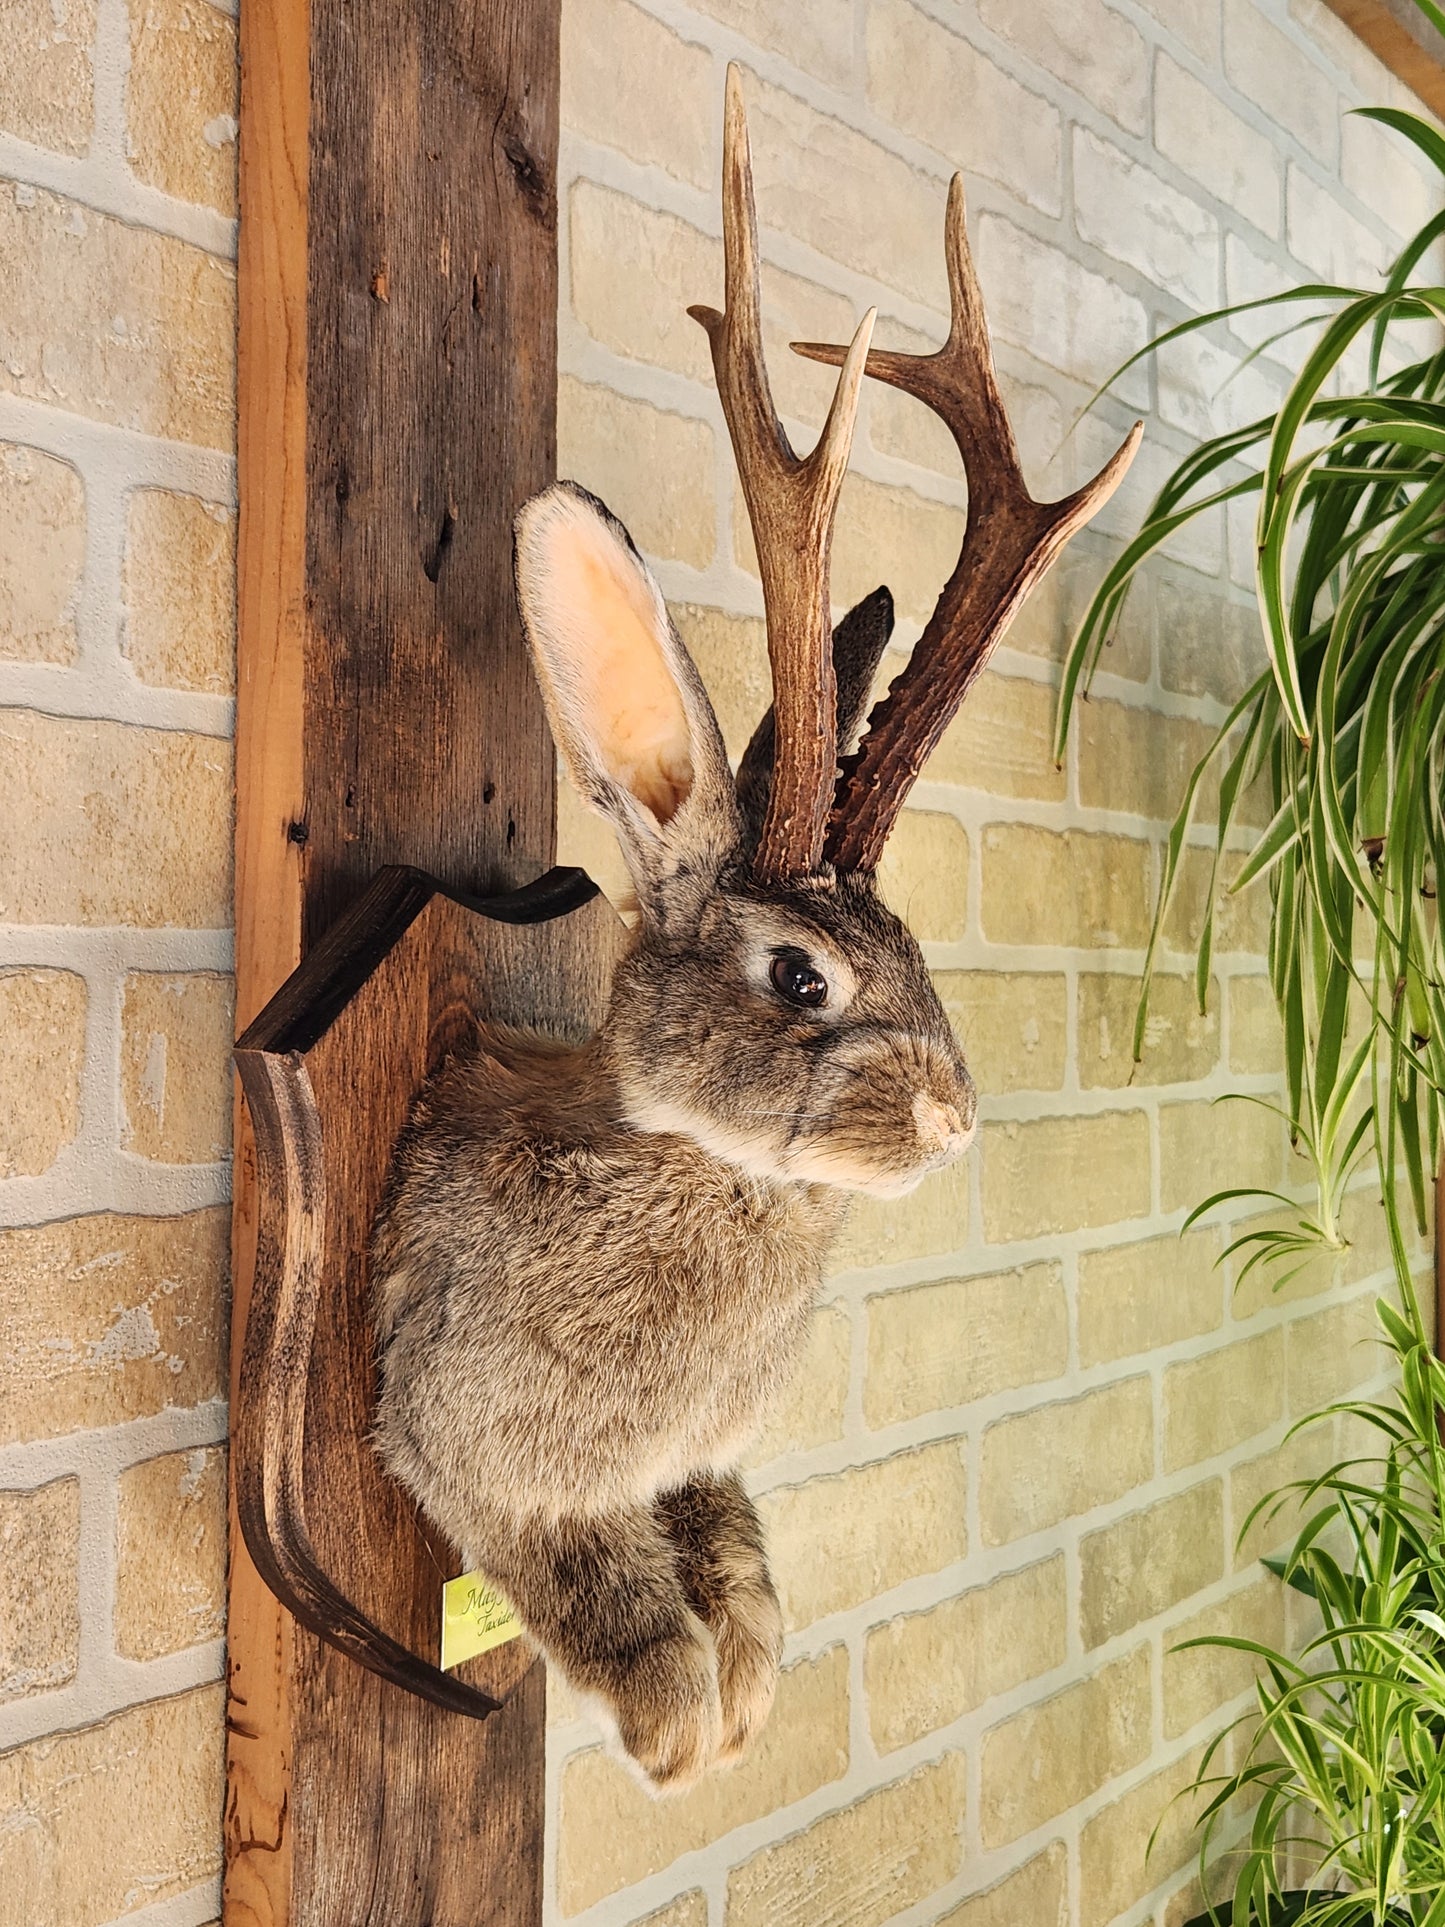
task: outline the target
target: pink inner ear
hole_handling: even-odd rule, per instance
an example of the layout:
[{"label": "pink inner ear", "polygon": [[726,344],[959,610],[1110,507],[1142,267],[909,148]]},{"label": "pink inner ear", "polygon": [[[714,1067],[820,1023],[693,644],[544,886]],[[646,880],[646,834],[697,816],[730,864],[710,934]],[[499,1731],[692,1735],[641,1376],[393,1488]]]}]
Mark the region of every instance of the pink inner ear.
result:
[{"label": "pink inner ear", "polygon": [[566,615],[562,628],[570,645],[565,688],[557,692],[571,709],[578,734],[590,740],[606,772],[665,826],[691,792],[694,774],[689,720],[657,626],[667,618],[633,561],[600,529],[573,529],[574,541],[558,543],[551,588],[554,609]]}]

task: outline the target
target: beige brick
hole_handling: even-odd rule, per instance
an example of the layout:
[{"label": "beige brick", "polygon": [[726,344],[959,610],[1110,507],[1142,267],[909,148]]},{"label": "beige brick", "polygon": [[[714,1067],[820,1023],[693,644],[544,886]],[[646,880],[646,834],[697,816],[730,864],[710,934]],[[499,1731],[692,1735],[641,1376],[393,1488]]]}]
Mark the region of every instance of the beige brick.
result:
[{"label": "beige brick", "polygon": [[1336,193],[1321,187],[1305,170],[1291,163],[1286,173],[1286,222],[1290,251],[1318,279],[1355,286],[1374,282],[1386,269],[1391,251],[1378,235],[1342,206]]},{"label": "beige brick", "polygon": [[[914,399],[886,385],[877,384],[865,391],[867,438],[877,451],[929,470],[957,484],[965,472],[955,440],[940,418]],[[1000,389],[1015,435],[1025,474],[1041,500],[1066,489],[1066,421],[1058,400],[1047,388],[998,370]],[[929,355],[938,350],[946,331],[942,324],[925,334],[881,314],[873,336],[876,345],[900,352]]]},{"label": "beige brick", "polygon": [[802,1485],[775,1490],[758,1501],[771,1549],[774,1576],[787,1625],[794,1631],[830,1614],[854,1607],[914,1577],[941,1570],[967,1555],[967,1478],[959,1441],[945,1441]]},{"label": "beige brick", "polygon": [[[1238,869],[1238,860],[1230,858],[1221,867],[1221,878],[1214,920],[1213,957],[1242,953],[1255,957],[1266,956],[1268,949],[1270,902],[1267,881],[1259,879],[1232,895],[1229,882]],[[1200,848],[1185,849],[1163,927],[1164,948],[1191,956],[1197,953],[1213,865],[1212,853]]]},{"label": "beige brick", "polygon": [[225,694],[235,689],[235,567],[236,519],[234,511],[192,496],[163,490],[139,489],[131,495],[128,507],[125,570],[125,651],[139,680],[147,684]]},{"label": "beige brick", "polygon": [[1233,1098],[1220,1104],[1206,1100],[1159,1107],[1162,1209],[1167,1212],[1200,1204],[1215,1192],[1239,1185],[1276,1186],[1283,1172],[1284,1130],[1277,1116],[1256,1104]]},{"label": "beige brick", "polygon": [[1209,1646],[1180,1650],[1188,1641],[1219,1636],[1252,1640],[1280,1651],[1285,1642],[1284,1588],[1274,1576],[1270,1574],[1171,1627],[1164,1639],[1163,1680],[1164,1733],[1167,1738],[1176,1738],[1250,1689],[1259,1670],[1253,1655],[1231,1647]]},{"label": "beige brick", "polygon": [[635,1923],[633,1927],[708,1927],[708,1913],[706,1897],[701,1889],[695,1889],[669,1906],[649,1913]]},{"label": "beige brick", "polygon": [[1286,1494],[1277,1506],[1272,1496],[1297,1480],[1311,1480],[1336,1460],[1334,1427],[1329,1423],[1309,1426],[1268,1451],[1234,1466],[1229,1473],[1232,1528],[1235,1536],[1234,1565],[1237,1572],[1268,1553],[1285,1548],[1320,1502]]},{"label": "beige brick", "polygon": [[91,720],[70,720],[13,709],[0,711],[0,822],[19,827],[0,840],[0,920],[20,923],[227,928],[231,921],[231,744],[218,738]]},{"label": "beige brick", "polygon": [[38,146],[60,153],[79,155],[88,151],[93,118],[93,76],[92,53],[96,32],[96,0],[11,0],[6,9],[6,58],[0,73],[0,129]]},{"label": "beige brick", "polygon": [[981,1531],[986,1545],[1000,1546],[1121,1497],[1153,1475],[1153,1394],[1148,1378],[1138,1377],[1099,1388],[1075,1399],[1043,1406],[999,1421],[986,1430],[982,1443],[979,1502]]},{"label": "beige brick", "polygon": [[1080,1364],[1085,1368],[1160,1348],[1219,1329],[1223,1318],[1223,1281],[1216,1263],[1218,1239],[1213,1231],[1198,1229],[1180,1237],[1155,1238],[1080,1255],[1077,1300]]},{"label": "beige brick", "polygon": [[979,0],[978,12],[982,23],[1133,133],[1143,132],[1147,123],[1148,50],[1141,33],[1119,13],[1097,0],[1047,0],[1023,9],[1007,0]]},{"label": "beige brick", "polygon": [[[574,183],[570,205],[571,298],[579,319],[594,338],[626,358],[668,368],[712,387],[714,377],[707,335],[686,312],[690,304],[722,302],[722,244],[672,215],[648,208],[620,193],[585,180]],[[836,372],[788,352],[789,341],[800,339],[849,340],[857,319],[849,302],[798,277],[767,267],[762,280],[764,343],[775,402],[784,416],[818,426],[826,414],[836,381]]]},{"label": "beige brick", "polygon": [[761,618],[743,617],[692,605],[672,605],[671,613],[683,639],[701,673],[720,724],[730,756],[737,762],[772,699],[765,626]]},{"label": "beige brick", "polygon": [[708,1910],[706,1897],[701,1889],[694,1889],[670,1905],[647,1914],[634,1923],[634,1927],[708,1927]]},{"label": "beige brick", "polygon": [[980,1834],[986,1851],[1001,1847],[1081,1802],[1117,1775],[1140,1763],[1149,1754],[1150,1674],[1148,1649],[1142,1646],[1065,1691],[1008,1719],[984,1736],[981,1761]]},{"label": "beige brick", "polygon": [[564,376],[558,386],[558,472],[574,477],[601,496],[622,519],[644,553],[706,568],[716,549],[712,482],[713,436],[709,426]]},{"label": "beige brick", "polygon": [[1236,976],[1229,981],[1229,1063],[1231,1071],[1248,1075],[1277,1073],[1283,1069],[1283,1036],[1282,1021],[1269,978],[1262,976]]},{"label": "beige brick", "polygon": [[1150,1208],[1149,1118],[1141,1111],[1118,1111],[1078,1117],[1052,1117],[993,1125],[985,1131],[982,1190],[985,1237],[991,1244],[1086,1229],[1145,1216]]},{"label": "beige brick", "polygon": [[1143,1087],[1195,1080],[1207,1076],[1218,1060],[1218,984],[1211,984],[1209,1009],[1200,1013],[1192,979],[1161,973],[1152,977],[1141,1064],[1133,1061],[1133,1041],[1140,987],[1137,975],[1082,975],[1078,987],[1078,1047],[1080,1084],[1085,1088]]},{"label": "beige brick", "polygon": [[1288,1326],[1287,1359],[1289,1413],[1296,1419],[1312,1413],[1379,1373],[1384,1363],[1373,1291],[1297,1320]]},{"label": "beige brick", "polygon": [[1155,286],[1197,310],[1217,302],[1220,269],[1219,228],[1216,218],[1193,197],[1171,187],[1151,168],[1084,129],[1074,129],[1073,164],[1075,219],[1081,238],[1137,270]]},{"label": "beige brick", "polygon": [[158,1904],[220,1873],[225,1690],[217,1683],[171,1698],[132,1707],[95,1726],[47,1736],[0,1755],[0,1808],[8,1817],[0,1835],[0,1891],[5,1897],[7,1927],[96,1927],[142,1905]]},{"label": "beige brick", "polygon": [[[1197,332],[1161,346],[1156,359],[1160,419],[1182,430],[1192,440],[1201,441],[1227,430],[1242,428],[1275,411],[1283,397],[1283,384],[1273,365],[1263,358],[1243,364],[1237,347],[1220,347]],[[1256,505],[1252,500],[1245,505],[1252,517]],[[1250,537],[1250,559],[1252,568],[1254,538]]]},{"label": "beige brick", "polygon": [[227,1505],[225,1448],[214,1447],[166,1455],[126,1469],[119,1480],[115,1628],[115,1649],[128,1659],[149,1659],[222,1636],[225,1624]]},{"label": "beige brick", "polygon": [[1128,838],[1072,831],[1056,832],[1024,824],[990,824],[982,838],[982,920],[984,933],[989,942],[1089,948],[1112,947],[1143,948],[1150,923],[1149,846]]},{"label": "beige brick", "polygon": [[1284,1350],[1282,1333],[1277,1329],[1224,1346],[1198,1358],[1168,1366],[1164,1376],[1164,1471],[1173,1472],[1227,1450],[1269,1428],[1282,1417],[1284,1409]]},{"label": "beige brick", "polygon": [[87,1003],[86,981],[73,973],[53,970],[0,970],[0,1087],[7,1095],[0,1113],[0,1178],[37,1175],[47,1170],[74,1139],[79,1128]]},{"label": "beige brick", "polygon": [[[1012,343],[1045,364],[1086,383],[1102,383],[1146,338],[1148,331],[1144,306],[1113,282],[1077,264],[1068,255],[990,213],[978,219],[975,251],[992,329],[999,339]],[[1126,380],[1117,392],[1131,399],[1141,398],[1139,385]]]},{"label": "beige brick", "polygon": [[1232,111],[1213,88],[1195,78],[1163,51],[1155,62],[1154,139],[1160,153],[1270,236],[1278,236],[1282,190],[1280,157],[1271,141]]},{"label": "beige brick", "polygon": [[936,972],[934,979],[942,1004],[963,1047],[975,1081],[990,1096],[1021,1090],[1056,1090],[1062,1087],[1067,1039],[1066,979],[1046,973]]},{"label": "beige brick", "polygon": [[1181,573],[1162,570],[1154,580],[1161,639],[1160,662],[1161,681],[1167,689],[1190,696],[1206,696],[1219,701],[1233,701],[1266,664],[1257,606],[1220,597],[1218,586]]},{"label": "beige brick", "polygon": [[795,1375],[770,1414],[763,1430],[747,1456],[751,1464],[760,1465],[786,1453],[809,1450],[841,1438],[851,1370],[851,1323],[847,1308],[841,1304],[826,1304],[815,1311]]},{"label": "beige brick", "polygon": [[842,1776],[848,1765],[848,1671],[846,1650],[835,1646],[815,1660],[799,1663],[782,1674],[775,1706],[754,1748],[735,1770],[709,1777],[677,1798],[656,1802],[620,1763],[602,1750],[591,1750],[569,1759],[562,1773],[558,1878],[560,1910],[569,1916],[669,1865],[682,1854],[695,1851],[742,1825],[791,1804]]},{"label": "beige brick", "polygon": [[944,735],[927,766],[928,780],[955,784],[999,796],[1061,801],[1065,793],[1065,772],[1054,763],[1052,751],[1055,694],[1047,684],[989,673],[975,685],[958,717]]},{"label": "beige brick", "polygon": [[854,10],[850,0],[816,0],[806,8],[798,8],[789,0],[701,0],[702,9],[748,40],[782,55],[808,76],[836,87],[847,87],[853,75]]},{"label": "beige brick", "polygon": [[147,433],[230,451],[234,437],[234,270],[229,264],[172,237],[95,212],[50,193],[0,182],[0,284],[12,291],[0,337],[0,390]]},{"label": "beige brick", "polygon": [[1079,1927],[1105,1927],[1191,1861],[1198,1851],[1197,1819],[1208,1799],[1183,1798],[1198,1772],[1201,1755],[1193,1752],[1139,1783],[1120,1799],[1101,1809],[1083,1828],[1080,1840],[1080,1894]]},{"label": "beige brick", "polygon": [[73,466],[22,444],[0,443],[0,659],[63,664],[73,663],[78,651],[75,612],[86,552],[86,507],[84,483]]},{"label": "beige brick", "polygon": [[1056,1841],[1018,1870],[978,1895],[973,1895],[941,1919],[937,1927],[1067,1927],[1067,1852],[1063,1844]]},{"label": "beige brick", "polygon": [[210,1163],[229,1157],[231,1129],[231,1049],[234,1032],[234,989],[232,977],[216,973],[131,973],[125,980],[122,1011],[121,1082],[123,1109],[122,1148],[153,1161],[174,1164]]},{"label": "beige brick", "polygon": [[[889,585],[901,616],[923,622],[957,561],[963,522],[962,514],[908,489],[883,485],[854,472],[846,478],[840,496],[831,561],[831,590],[839,608],[850,606],[882,583]],[[752,576],[758,574],[752,531],[740,488],[735,488],[733,500],[734,559]]]},{"label": "beige brick", "polygon": [[1224,1573],[1223,1482],[1215,1478],[1125,1517],[1083,1537],[1080,1545],[1082,1638],[1086,1651],[1101,1645],[1213,1583]]},{"label": "beige brick", "polygon": [[235,213],[239,78],[236,19],[203,0],[129,0],[130,64],[126,84],[127,154],[137,176],[179,199],[213,207],[226,214]]},{"label": "beige brick", "polygon": [[942,313],[946,312],[944,261],[941,240],[945,188],[842,122],[818,112],[782,89],[751,80],[746,89],[761,225],[789,233],[821,253]]},{"label": "beige brick", "polygon": [[725,1927],[876,1927],[940,1889],[961,1871],[964,1855],[962,1832],[967,1791],[963,1756],[955,1753],[763,1850],[729,1873]]},{"label": "beige brick", "polygon": [[864,1678],[873,1744],[885,1754],[949,1725],[989,1700],[1061,1665],[1067,1655],[1067,1587],[1062,1554],[997,1579],[928,1610],[895,1619],[870,1631],[865,1649]]},{"label": "beige brick", "polygon": [[[1339,1227],[1349,1246],[1345,1257],[1343,1279],[1346,1284],[1356,1284],[1392,1267],[1392,1258],[1387,1225],[1381,1197],[1369,1187],[1346,1194],[1339,1215]],[[1407,1249],[1412,1241],[1407,1228]]]},{"label": "beige brick", "polygon": [[[1009,646],[1022,654],[1050,662],[1062,662],[1077,633],[1079,624],[1104,574],[1120,552],[1119,545],[1085,529],[1030,594],[1008,632]],[[1136,576],[1115,627],[1104,643],[1101,666],[1106,673],[1138,683],[1147,682],[1153,673],[1152,572]],[[1053,726],[1051,706],[1049,728]]]},{"label": "beige brick", "polygon": [[[1296,279],[1285,272],[1273,256],[1263,252],[1240,235],[1228,234],[1225,243],[1225,284],[1227,301],[1231,305],[1273,294]],[[1274,364],[1292,371],[1298,368],[1308,345],[1300,335],[1272,341],[1279,327],[1277,312],[1262,308],[1253,314],[1243,313],[1231,317],[1231,332]],[[1243,588],[1253,587],[1253,533],[1257,501],[1247,498],[1238,508],[1241,533],[1246,538],[1237,558],[1232,554],[1232,573]],[[1242,569],[1233,566],[1236,561],[1245,565]]]},{"label": "beige brick", "polygon": [[1224,67],[1227,78],[1243,94],[1264,110],[1271,120],[1296,138],[1316,159],[1330,165],[1336,153],[1339,103],[1334,87],[1299,44],[1270,23],[1253,0],[1224,0]]},{"label": "beige brick", "polygon": [[886,903],[903,919],[920,942],[960,942],[966,934],[968,865],[969,855],[966,832],[953,816],[936,812],[904,810],[890,837],[878,870],[879,889]]},{"label": "beige brick", "polygon": [[925,1180],[913,1193],[898,1201],[883,1201],[855,1195],[850,1201],[848,1220],[830,1259],[832,1271],[898,1264],[915,1258],[944,1256],[957,1250],[966,1240],[968,1228],[968,1198],[970,1159],[965,1159]]},{"label": "beige brick", "polygon": [[967,1404],[993,1393],[1061,1376],[1068,1363],[1068,1313],[1060,1266],[1049,1263],[981,1277],[945,1281],[871,1296],[867,1301],[867,1371],[863,1406],[868,1425],[878,1427]]},{"label": "beige brick", "polygon": [[582,803],[564,770],[557,773],[557,832],[556,859],[558,863],[584,868],[614,905],[635,905],[635,893],[615,834],[609,822]]},{"label": "beige brick", "polygon": [[1138,0],[1143,9],[1171,31],[1202,62],[1212,65],[1217,61],[1220,43],[1220,0]]},{"label": "beige brick", "polygon": [[[1169,823],[1180,807],[1191,771],[1212,746],[1216,732],[1209,726],[1183,718],[1162,716],[1151,710],[1094,698],[1078,710],[1078,770],[1080,802],[1086,807],[1123,812]],[[1212,820],[1217,807],[1217,782],[1208,777],[1195,803],[1199,819]]]},{"label": "beige brick", "polygon": [[[1095,532],[1123,543],[1134,538],[1157,496],[1172,476],[1178,456],[1159,439],[1146,436],[1117,488],[1094,517]],[[1161,552],[1163,557],[1210,580],[1222,574],[1225,561],[1225,518],[1217,508],[1188,520],[1169,537]],[[1122,438],[1119,425],[1092,411],[1081,418],[1076,434],[1077,459],[1083,474],[1097,473],[1112,456]],[[1161,647],[1167,646],[1161,624]]]},{"label": "beige brick", "polygon": [[0,1703],[62,1686],[75,1678],[79,1652],[79,1482],[66,1477],[31,1491],[0,1492]]},{"label": "beige brick", "polygon": [[[940,417],[915,399],[879,382],[864,387],[854,448],[865,438],[876,451],[943,476],[956,485],[965,473],[956,442]],[[941,322],[933,333],[920,333],[883,312],[876,323],[873,340],[877,347],[900,353],[930,354],[939,347],[946,331]],[[888,669],[890,677],[901,663],[902,657]]]},{"label": "beige brick", "polygon": [[[1056,107],[1014,81],[966,41],[903,0],[872,0],[866,19],[869,104],[893,126],[933,148],[952,167],[993,180],[1021,200],[1049,214],[1061,209],[1062,151],[1061,119]],[[969,114],[959,114],[959,101],[970,102]]]},{"label": "beige brick", "polygon": [[717,166],[713,134],[716,107],[712,57],[705,47],[684,40],[628,0],[569,0],[562,17],[561,72],[561,121],[567,129],[620,150],[632,159],[708,189],[714,187]]},{"label": "beige brick", "polygon": [[129,1217],[103,1213],[60,1223],[0,1230],[0,1444],[117,1423],[218,1396],[224,1387],[229,1210],[218,1208],[176,1217]]}]

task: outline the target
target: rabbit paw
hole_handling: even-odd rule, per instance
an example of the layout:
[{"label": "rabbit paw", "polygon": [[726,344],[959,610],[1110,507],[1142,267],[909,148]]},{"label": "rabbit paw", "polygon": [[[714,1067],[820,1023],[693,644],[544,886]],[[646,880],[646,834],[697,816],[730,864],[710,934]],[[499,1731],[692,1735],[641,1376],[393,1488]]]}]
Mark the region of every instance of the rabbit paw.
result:
[{"label": "rabbit paw", "polygon": [[718,1674],[723,1724],[720,1760],[731,1763],[743,1755],[766,1721],[775,1695],[783,1641],[782,1617],[776,1597],[770,1586],[766,1592],[752,1590],[741,1596],[734,1594],[729,1600],[716,1630]]},{"label": "rabbit paw", "polygon": [[697,1618],[685,1627],[647,1646],[617,1683],[613,1698],[618,1734],[623,1746],[657,1791],[681,1790],[699,1777],[717,1758],[723,1731],[716,1653],[711,1635]]}]

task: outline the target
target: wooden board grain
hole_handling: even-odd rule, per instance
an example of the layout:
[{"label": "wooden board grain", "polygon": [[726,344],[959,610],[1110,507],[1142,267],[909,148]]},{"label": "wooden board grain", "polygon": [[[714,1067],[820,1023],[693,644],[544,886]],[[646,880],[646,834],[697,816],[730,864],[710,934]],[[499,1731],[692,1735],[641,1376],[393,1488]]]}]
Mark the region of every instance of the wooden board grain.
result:
[{"label": "wooden board grain", "polygon": [[[239,392],[240,523],[237,754],[237,996],[246,1024],[379,865],[412,860],[471,893],[490,894],[538,875],[553,855],[553,760],[511,602],[510,523],[517,506],[554,474],[558,0],[436,0],[424,9],[389,0],[258,0],[243,10]],[[541,1677],[484,1727],[455,1719],[485,1750],[458,1755],[417,1703],[326,1651],[277,1606],[254,1570],[233,1519],[229,1611],[225,1918],[228,1927],[526,1924],[540,1918]],[[238,1118],[233,1252],[235,1384],[257,1238],[254,1146]],[[420,1833],[384,1797],[389,1760],[437,1817]],[[449,1010],[464,1006],[475,962],[463,941],[445,964]],[[365,1814],[325,1789],[372,1786]],[[367,1762],[348,1751],[360,1730],[384,1738]],[[456,1846],[441,1865],[434,1852],[449,1827]],[[506,1770],[487,1773],[485,1748],[496,1746]],[[479,1784],[498,1791],[479,1813]]]}]

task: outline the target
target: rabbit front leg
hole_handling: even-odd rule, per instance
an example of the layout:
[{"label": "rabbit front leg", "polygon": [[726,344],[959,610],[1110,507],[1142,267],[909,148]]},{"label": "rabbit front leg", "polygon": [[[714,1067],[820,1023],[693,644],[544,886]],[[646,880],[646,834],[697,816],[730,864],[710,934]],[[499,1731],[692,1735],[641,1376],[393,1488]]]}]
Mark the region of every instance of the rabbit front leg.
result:
[{"label": "rabbit front leg", "polygon": [[775,1693],[783,1640],[782,1616],[768,1570],[759,1519],[737,1475],[699,1475],[655,1501],[655,1513],[676,1550],[682,1584],[695,1610],[709,1627],[715,1641],[724,1733],[719,1758],[732,1761],[743,1753],[766,1721]]},{"label": "rabbit front leg", "polygon": [[651,1512],[638,1506],[619,1513],[527,1525],[500,1556],[492,1544],[484,1550],[483,1565],[506,1589],[529,1631],[573,1686],[604,1701],[612,1712],[623,1746],[659,1790],[684,1787],[716,1761],[723,1730],[714,1635],[692,1608],[679,1577],[676,1551]]}]

